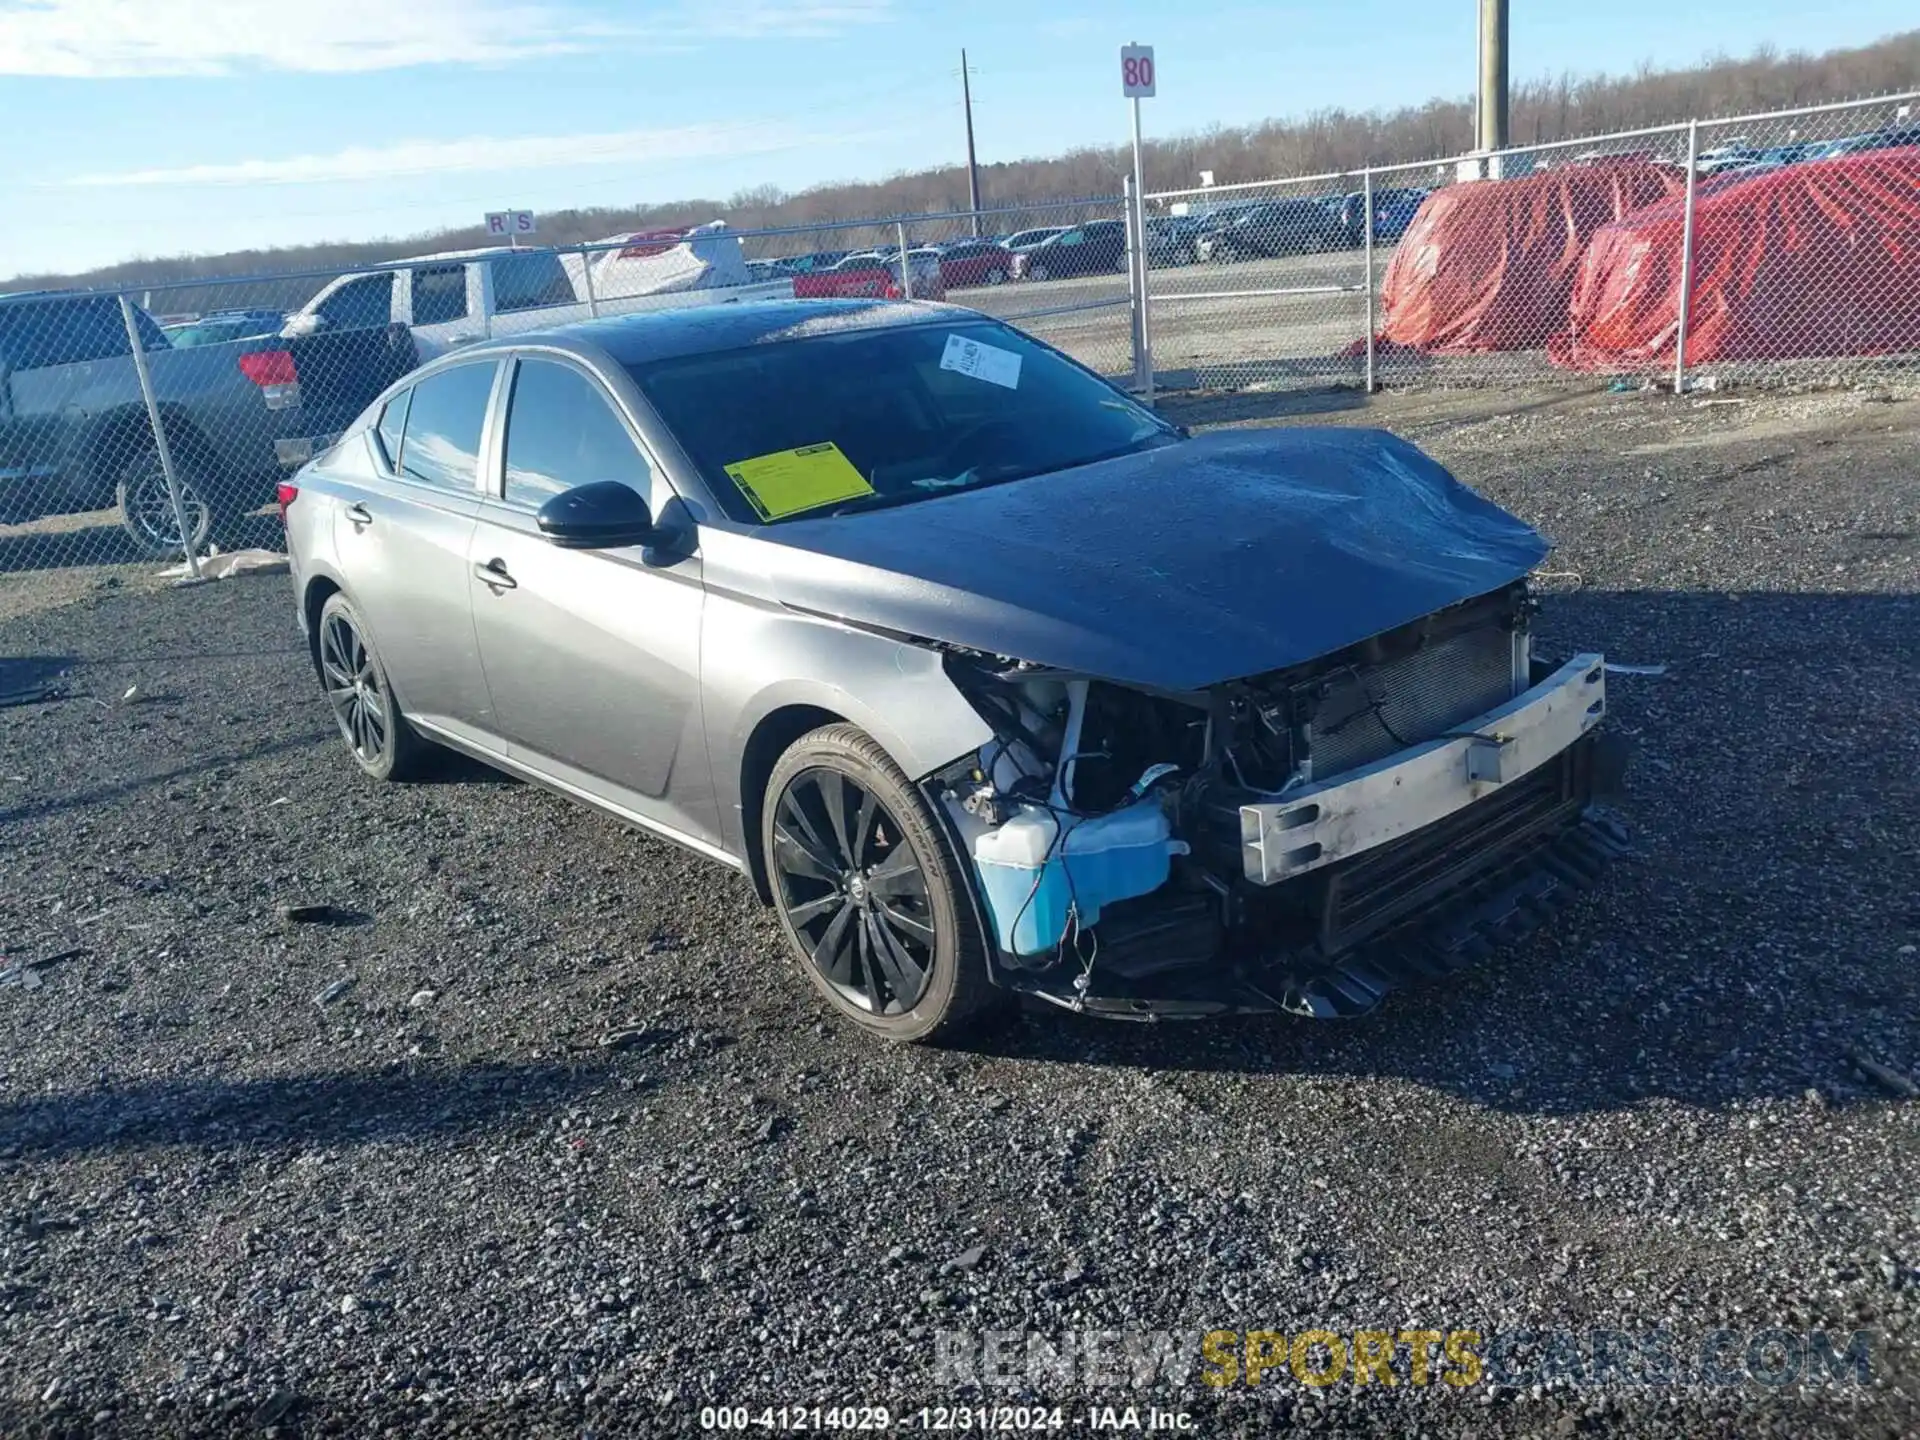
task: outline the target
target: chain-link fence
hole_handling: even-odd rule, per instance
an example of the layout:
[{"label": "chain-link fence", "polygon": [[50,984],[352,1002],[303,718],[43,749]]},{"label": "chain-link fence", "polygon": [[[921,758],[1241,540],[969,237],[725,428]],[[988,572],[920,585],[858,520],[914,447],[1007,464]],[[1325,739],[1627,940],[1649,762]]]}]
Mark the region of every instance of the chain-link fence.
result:
[{"label": "chain-link fence", "polygon": [[505,248],[426,256],[342,274],[315,272],[185,282],[132,294],[73,292],[0,297],[0,573],[168,562],[187,576],[220,551],[277,544],[276,487],[335,438],[383,389],[420,363],[463,344],[602,316],[755,299],[826,297],[950,300],[1018,324],[1104,374],[1129,379],[1136,372],[1125,209],[1117,196],[991,210],[742,232],[719,227],[625,235],[569,249]]},{"label": "chain-link fence", "polygon": [[177,564],[186,572],[222,549],[276,544],[275,487],[332,440],[384,388],[420,362],[470,341],[629,312],[784,296],[945,299],[1014,323],[1132,389],[1531,383],[1565,378],[1687,386],[1754,381],[1814,385],[1920,378],[1920,99],[1897,96],[1359,171],[1181,191],[1049,201],[990,210],[732,231],[723,226],[623,235],[564,249],[508,247],[407,259],[344,274],[313,272],[186,282],[136,293],[66,292],[0,296],[0,577],[82,566]]},{"label": "chain-link fence", "polygon": [[1149,262],[1144,302],[1153,384],[1202,387],[1528,383],[1583,376],[1682,386],[1743,382],[1820,385],[1920,376],[1920,95],[1901,95],[1727,120],[1674,125],[1411,165],[1147,195],[1143,208]]}]

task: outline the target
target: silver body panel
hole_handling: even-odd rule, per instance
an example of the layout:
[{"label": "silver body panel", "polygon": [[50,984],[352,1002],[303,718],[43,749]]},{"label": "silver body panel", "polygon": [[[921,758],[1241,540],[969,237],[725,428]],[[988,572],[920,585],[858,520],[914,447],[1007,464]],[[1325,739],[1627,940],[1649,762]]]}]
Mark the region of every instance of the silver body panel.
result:
[{"label": "silver body panel", "polygon": [[[728,521],[708,498],[691,465],[621,368],[591,345],[544,339],[469,349],[412,373],[394,393],[448,365],[495,355],[508,362],[495,393],[474,496],[463,500],[393,475],[369,435],[379,404],[296,479],[300,494],[287,511],[288,542],[300,620],[309,631],[318,594],[343,589],[361,612],[404,711],[434,739],[738,866],[749,854],[749,797],[743,795],[743,769],[758,726],[797,706],[839,717],[870,733],[910,778],[920,778],[987,743],[991,730],[949,681],[935,650],[784,607],[772,593],[767,541]],[[502,434],[512,361],[521,355],[568,362],[592,375],[625,420],[652,473],[651,511],[689,545],[595,550],[558,549],[539,536],[532,513],[501,500]],[[491,585],[480,572],[497,560],[515,584]],[[348,517],[354,505],[373,517],[369,524]]]}]

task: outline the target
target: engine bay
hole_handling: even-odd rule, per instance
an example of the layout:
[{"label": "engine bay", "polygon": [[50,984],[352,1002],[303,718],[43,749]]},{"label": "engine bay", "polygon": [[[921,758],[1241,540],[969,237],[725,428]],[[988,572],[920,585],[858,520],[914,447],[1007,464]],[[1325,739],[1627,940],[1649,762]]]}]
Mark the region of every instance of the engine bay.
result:
[{"label": "engine bay", "polygon": [[[1237,1009],[1324,1010],[1299,997],[1363,946],[1490,861],[1550,844],[1583,815],[1591,790],[1589,729],[1603,705],[1579,692],[1590,713],[1568,717],[1565,696],[1554,697],[1569,744],[1543,760],[1536,739],[1526,774],[1483,776],[1482,749],[1498,756],[1514,736],[1461,729],[1515,704],[1543,679],[1532,658],[1530,622],[1537,602],[1520,582],[1304,664],[1191,692],[1157,692],[958,650],[946,654],[948,674],[993,729],[995,740],[929,783],[977,877],[1003,982],[1067,1005],[1146,1017]],[[1319,819],[1319,803],[1287,809],[1289,797],[1329,795],[1329,783],[1372,776],[1406,755],[1459,768],[1433,741],[1467,746],[1465,807],[1390,836],[1366,854],[1321,856],[1319,838],[1285,854],[1303,873],[1274,882],[1272,861],[1255,864],[1251,825],[1283,828],[1298,814]]]}]

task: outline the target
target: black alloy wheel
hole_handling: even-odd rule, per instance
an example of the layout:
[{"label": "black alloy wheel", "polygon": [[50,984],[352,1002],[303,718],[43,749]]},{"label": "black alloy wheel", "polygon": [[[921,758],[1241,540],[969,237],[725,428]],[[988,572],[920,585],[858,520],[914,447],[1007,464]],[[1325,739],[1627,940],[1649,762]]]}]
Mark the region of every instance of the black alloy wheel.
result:
[{"label": "black alloy wheel", "polygon": [[404,779],[417,769],[424,745],[402,715],[385,671],[352,606],[342,594],[336,593],[324,604],[319,621],[316,651],[320,675],[341,734],[358,766],[368,774],[382,780]]},{"label": "black alloy wheel", "polygon": [[864,1029],[895,1040],[921,1040],[958,1025],[993,998],[984,960],[984,943],[950,845],[924,798],[875,740],[851,725],[831,725],[803,737],[777,763],[763,795],[761,837],[769,887],[791,947],[809,980],[835,1010]]},{"label": "black alloy wheel", "polygon": [[774,861],[787,920],[808,944],[811,965],[849,1002],[882,1017],[910,1012],[925,993],[932,966],[934,935],[926,875],[898,823],[875,796],[851,777],[830,769],[807,769],[792,779],[780,796],[774,819]]}]

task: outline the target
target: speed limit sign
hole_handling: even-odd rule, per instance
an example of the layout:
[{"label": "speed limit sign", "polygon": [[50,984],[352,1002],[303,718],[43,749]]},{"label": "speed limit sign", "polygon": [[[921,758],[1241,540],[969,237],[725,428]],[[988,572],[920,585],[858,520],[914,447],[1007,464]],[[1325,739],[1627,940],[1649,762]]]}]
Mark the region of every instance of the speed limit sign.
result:
[{"label": "speed limit sign", "polygon": [[1121,47],[1121,66],[1124,96],[1131,99],[1152,98],[1156,95],[1154,50],[1152,46],[1129,45]]}]

